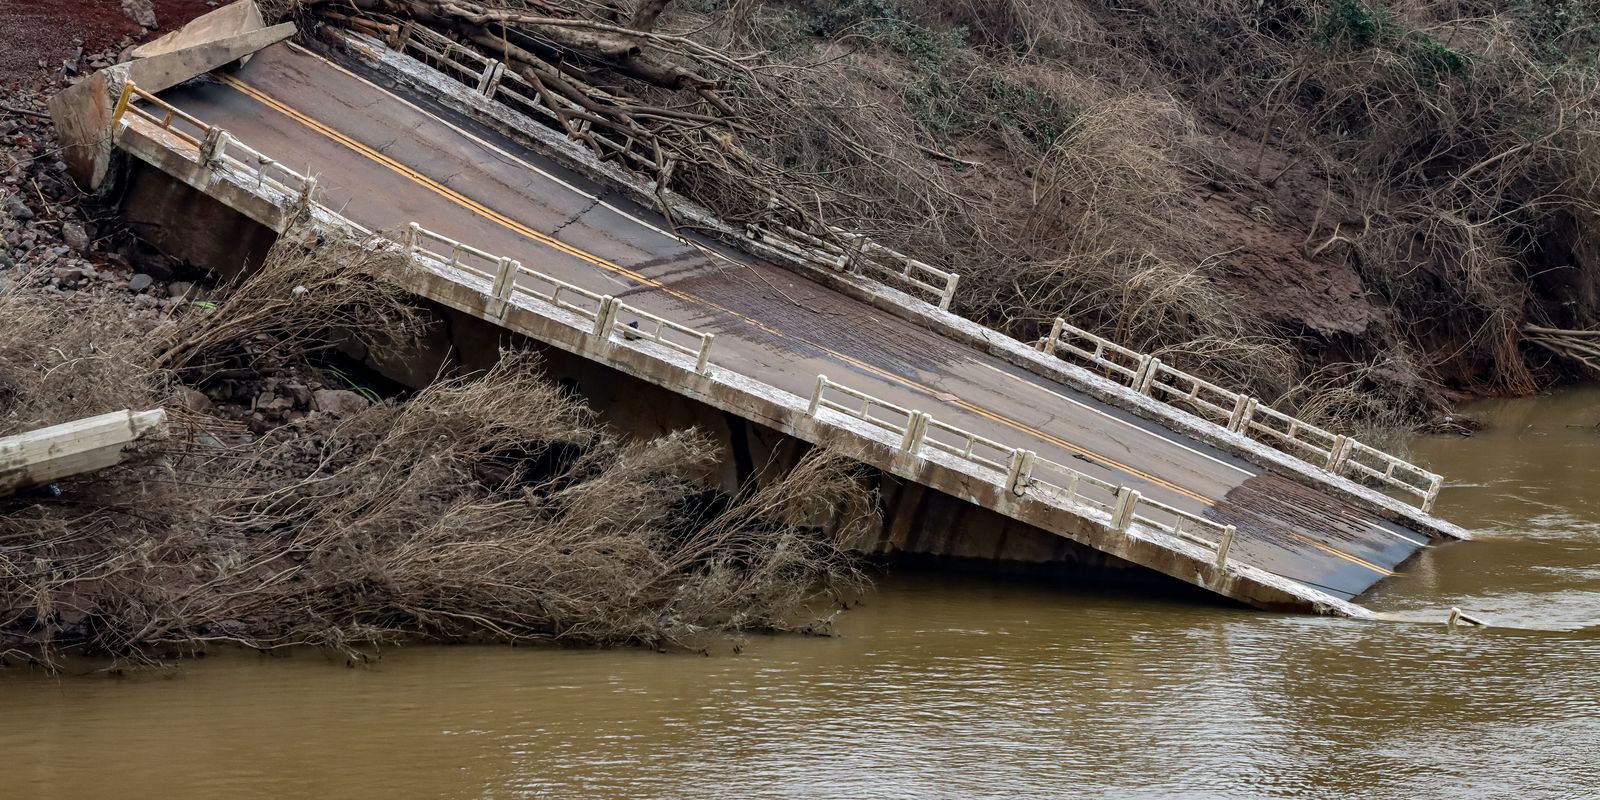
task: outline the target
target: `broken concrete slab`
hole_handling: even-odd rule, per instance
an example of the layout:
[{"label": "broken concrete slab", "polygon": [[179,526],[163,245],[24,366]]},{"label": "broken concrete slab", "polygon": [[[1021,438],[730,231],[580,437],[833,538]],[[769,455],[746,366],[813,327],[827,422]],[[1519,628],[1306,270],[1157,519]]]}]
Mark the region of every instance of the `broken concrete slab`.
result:
[{"label": "broken concrete slab", "polygon": [[0,438],[0,495],[10,494],[20,489],[47,484],[60,479],[109,467],[122,461],[130,444],[165,422],[165,412],[159,409],[140,412],[122,410]]},{"label": "broken concrete slab", "polygon": [[174,31],[134,48],[130,53],[132,59],[147,58],[181,50],[198,45],[229,38],[267,28],[260,10],[254,0],[241,0],[200,16]]},{"label": "broken concrete slab", "polygon": [[164,49],[152,55],[100,70],[51,98],[48,107],[63,147],[63,157],[74,180],[88,192],[101,190],[108,172],[112,149],[112,124],[117,98],[129,80],[145,91],[158,92],[240,59],[263,48],[293,36],[297,30],[292,22],[209,39],[202,39],[201,34],[216,35],[225,31],[210,25],[171,43],[183,45],[177,49]]}]

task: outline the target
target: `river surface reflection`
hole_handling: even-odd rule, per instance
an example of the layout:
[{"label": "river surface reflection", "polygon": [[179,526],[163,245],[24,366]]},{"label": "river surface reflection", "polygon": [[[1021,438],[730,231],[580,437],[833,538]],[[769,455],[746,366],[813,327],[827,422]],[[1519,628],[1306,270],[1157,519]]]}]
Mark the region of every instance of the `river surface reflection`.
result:
[{"label": "river surface reflection", "polygon": [[[1600,427],[1600,390],[1576,390],[1549,397],[1476,406],[1493,428],[1472,438],[1428,438],[1415,443],[1417,456],[1452,479],[1439,504],[1446,515],[1478,532],[1479,540],[1430,550],[1365,602],[1402,621],[1361,622],[1309,618],[994,580],[894,575],[840,621],[838,638],[756,637],[737,655],[703,657],[643,652],[447,647],[393,649],[374,667],[350,669],[311,652],[273,659],[229,653],[162,674],[120,679],[40,676],[16,669],[0,674],[0,798],[544,797],[1091,797],[1118,798],[1301,797],[1327,798],[1600,797]],[[1449,630],[1441,623],[1450,606],[1461,606],[1506,627]]]}]

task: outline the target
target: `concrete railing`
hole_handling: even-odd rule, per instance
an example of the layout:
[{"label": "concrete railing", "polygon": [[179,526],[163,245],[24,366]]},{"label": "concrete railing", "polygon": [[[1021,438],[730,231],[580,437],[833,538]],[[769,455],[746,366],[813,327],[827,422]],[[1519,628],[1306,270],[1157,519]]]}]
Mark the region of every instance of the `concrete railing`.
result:
[{"label": "concrete railing", "polygon": [[1442,477],[1392,455],[1265,406],[1257,398],[1235,392],[1162,363],[1159,358],[1132,350],[1056,319],[1049,335],[1034,344],[1038,350],[1076,363],[1150,397],[1255,440],[1335,474],[1349,474],[1399,491],[1416,501],[1423,512],[1430,512],[1443,482]]},{"label": "concrete railing", "polygon": [[[625,340],[646,340],[693,358],[696,373],[706,372],[715,336],[672,321],[607,295],[600,294],[527,267],[508,257],[496,255],[429,230],[414,221],[406,229],[401,246],[409,258],[432,260],[435,264],[464,271],[491,282],[489,313],[501,320],[514,297],[526,296],[552,307],[578,316],[592,323],[591,334],[606,340],[619,332]],[[445,245],[445,251],[434,249],[433,245]]]},{"label": "concrete railing", "polygon": [[113,114],[112,124],[113,128],[129,113],[151,124],[194,148],[201,163],[209,168],[221,165],[252,176],[258,190],[269,187],[275,191],[308,202],[316,189],[316,179],[291,169],[237,140],[226,130],[199,120],[136,86],[131,80],[124,84]]},{"label": "concrete railing", "polygon": [[[336,14],[338,21],[381,37],[390,49],[414,58],[476,92],[524,114],[542,118],[571,135],[604,140],[621,152],[623,145],[589,129],[589,123],[581,120],[568,122],[549,107],[550,101],[565,105],[564,113],[583,112],[574,104],[541,91],[497,59],[487,57],[428,28],[411,22],[384,23]],[[959,282],[960,274],[944,271],[876,243],[864,235],[830,227],[829,232],[850,244],[846,247],[784,225],[770,225],[750,235],[796,258],[857,274],[920,297],[943,310],[949,309]]]},{"label": "concrete railing", "polygon": [[885,430],[897,437],[899,454],[918,458],[925,447],[997,473],[1001,484],[1018,497],[1033,493],[1046,495],[1082,516],[1086,510],[1108,516],[1111,528],[1126,534],[1134,523],[1213,549],[1216,566],[1226,565],[1237,529],[1144,497],[1133,488],[1112,483],[1038,456],[1037,452],[1013,447],[933,418],[929,414],[883,400],[818,375],[807,409],[808,415],[818,419],[823,412],[832,412]]}]

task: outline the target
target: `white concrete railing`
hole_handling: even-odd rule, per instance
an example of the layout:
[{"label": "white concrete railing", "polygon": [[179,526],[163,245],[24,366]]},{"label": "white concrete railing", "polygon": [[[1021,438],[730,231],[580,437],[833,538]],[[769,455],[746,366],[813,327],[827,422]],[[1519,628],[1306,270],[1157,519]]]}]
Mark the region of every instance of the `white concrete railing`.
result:
[{"label": "white concrete railing", "polygon": [[[498,60],[483,55],[428,28],[408,22],[385,26],[347,17],[350,23],[384,36],[390,49],[409,55],[483,95],[521,112],[544,118],[573,135],[605,138],[589,130],[589,123],[580,120],[569,125],[548,107],[549,102],[563,103],[567,112],[582,112],[580,107],[537,90],[532,84]],[[959,282],[959,274],[939,269],[876,243],[861,234],[830,227],[830,232],[853,244],[848,249],[787,226],[777,225],[751,235],[798,259],[819,263],[840,271],[850,271],[923,297],[943,310],[948,310]],[[613,146],[621,148],[621,144],[607,140]]]},{"label": "white concrete railing", "polygon": [[[1211,548],[1217,568],[1226,567],[1236,529],[1140,496],[1139,491],[1102,480],[1038,456],[1034,451],[1016,448],[932,418],[929,414],[892,404],[819,375],[806,413],[815,420],[823,410],[837,412],[900,435],[899,453],[920,458],[924,447],[997,474],[1003,487],[1020,498],[1032,492],[1048,498],[1081,516],[1093,511],[1107,516],[1110,527],[1126,535],[1134,523]],[[608,341],[619,332],[628,340],[645,339],[692,358],[695,373],[707,374],[714,335],[697,331],[606,295],[602,295],[526,267],[515,260],[480,249],[411,223],[395,246],[410,260],[471,275],[490,283],[488,313],[502,320],[511,300],[518,295],[530,296],[544,306],[580,317],[590,335]],[[200,131],[219,131],[218,141],[257,154],[227,134],[129,86],[113,118],[119,122],[127,110],[170,131],[172,121],[180,118]],[[149,98],[171,113],[161,118],[131,106],[127,100],[134,95]],[[200,154],[207,136],[180,135],[176,137]],[[298,198],[276,189],[264,199],[289,205]],[[242,159],[236,162],[247,176],[271,161],[261,157],[254,168]],[[259,173],[253,183],[259,192],[269,184]],[[829,391],[854,400],[850,405],[829,397]],[[315,187],[315,180],[306,178],[304,197]],[[370,233],[357,224],[343,219],[354,231]],[[209,169],[213,162],[201,157],[198,163]]]},{"label": "white concrete railing", "polygon": [[[223,128],[204,122],[137,87],[131,80],[124,84],[111,121],[114,128],[129,113],[155,126],[194,148],[201,163],[209,168],[220,164],[254,176],[257,190],[270,186],[274,191],[309,202],[316,188],[316,179],[289,168],[239,141]],[[152,112],[145,104],[162,112]]]},{"label": "white concrete railing", "polygon": [[1018,497],[1041,490],[1081,515],[1085,509],[1109,515],[1111,527],[1125,534],[1135,521],[1155,530],[1213,549],[1217,567],[1225,566],[1236,534],[1235,526],[1222,524],[1145,497],[1130,487],[1111,483],[1038,456],[1037,452],[1013,447],[932,418],[930,414],[885,401],[818,375],[807,409],[808,415],[815,419],[826,410],[881,428],[899,437],[898,453],[919,458],[923,447],[945,453],[1000,474],[1002,485]]},{"label": "white concrete railing", "polygon": [[1078,363],[1139,392],[1336,474],[1351,474],[1400,491],[1417,500],[1422,511],[1430,512],[1442,485],[1442,477],[1392,455],[1262,405],[1259,399],[1221,387],[1163,363],[1159,358],[1132,350],[1057,319],[1049,335],[1034,344],[1040,351]]},{"label": "white concrete railing", "polygon": [[[414,221],[406,229],[401,246],[408,257],[430,259],[440,264],[476,275],[491,282],[489,313],[501,320],[514,297],[524,295],[593,322],[591,334],[606,339],[619,332],[626,340],[645,340],[692,357],[696,373],[705,373],[715,335],[690,328],[608,295],[603,295],[524,266],[509,257],[498,256],[427,229]],[[430,244],[446,245],[446,252],[433,249]]]}]

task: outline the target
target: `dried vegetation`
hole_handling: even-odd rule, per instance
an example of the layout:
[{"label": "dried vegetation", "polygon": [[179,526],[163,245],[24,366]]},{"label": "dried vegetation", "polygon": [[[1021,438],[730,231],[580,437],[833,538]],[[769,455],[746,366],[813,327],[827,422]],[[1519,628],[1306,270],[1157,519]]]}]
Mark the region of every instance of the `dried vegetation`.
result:
[{"label": "dried vegetation", "polygon": [[[177,422],[138,461],[41,494],[0,499],[0,653],[52,663],[67,648],[141,661],[227,642],[263,649],[315,644],[358,655],[365,646],[411,638],[703,647],[709,639],[749,629],[813,630],[863,581],[854,555],[873,525],[876,508],[851,466],[825,455],[806,456],[787,475],[767,475],[732,498],[706,489],[714,465],[710,440],[692,429],[645,442],[619,438],[573,398],[542,376],[532,356],[510,351],[487,373],[442,378],[412,397],[341,416],[312,414],[256,438],[170,403]],[[11,390],[0,401],[8,429],[177,398],[181,380],[205,383],[271,351],[302,355],[331,345],[358,324],[373,343],[402,341],[419,329],[416,313],[381,275],[391,257],[346,242],[309,247],[286,240],[216,308],[199,308],[152,323],[130,319],[118,300],[83,295],[67,321],[59,297],[24,288],[0,296],[0,377]]]}]

